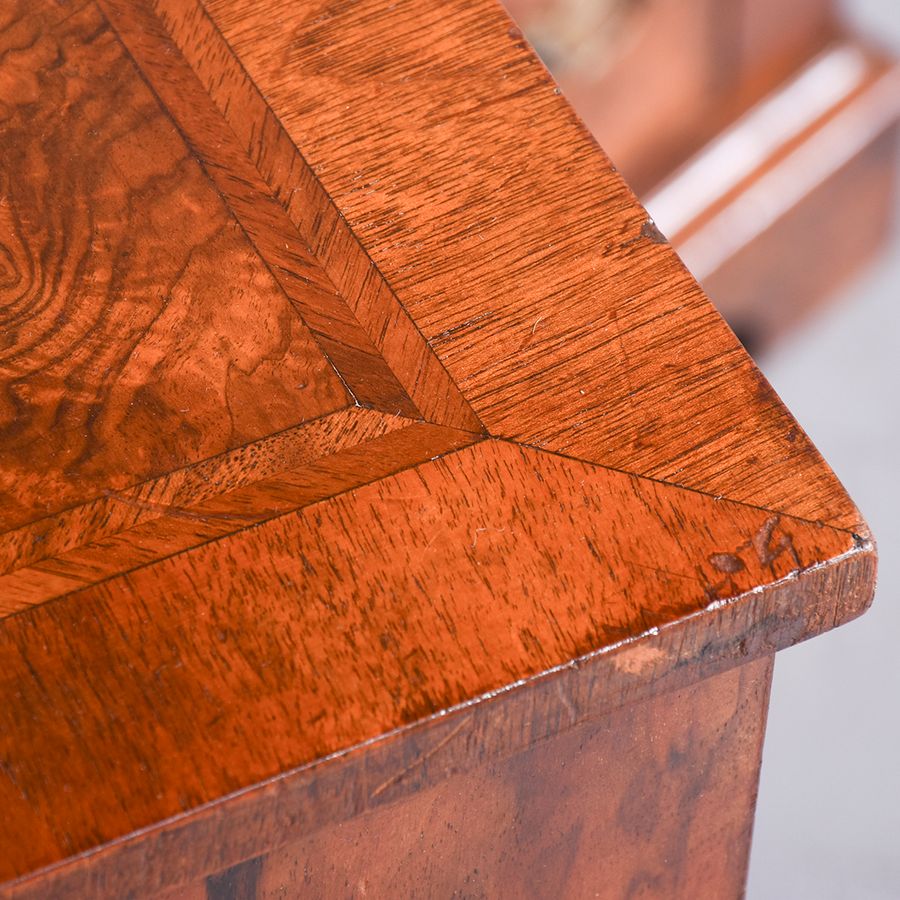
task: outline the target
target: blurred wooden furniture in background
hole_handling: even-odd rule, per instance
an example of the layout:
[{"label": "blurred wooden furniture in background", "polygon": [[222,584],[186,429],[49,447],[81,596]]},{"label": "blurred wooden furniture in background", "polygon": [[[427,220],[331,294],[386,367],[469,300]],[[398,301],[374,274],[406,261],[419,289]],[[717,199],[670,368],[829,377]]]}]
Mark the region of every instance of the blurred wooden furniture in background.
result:
[{"label": "blurred wooden furniture in background", "polygon": [[506,5],[540,53],[571,102],[750,351],[762,350],[827,300],[880,247],[891,223],[896,172],[896,125],[900,111],[900,79],[895,61],[844,26],[832,0],[558,0],[506,0]]},{"label": "blurred wooden furniture in background", "polygon": [[490,0],[364,0],[352,3],[266,0],[22,0],[6,5],[0,39],[2,234],[0,397],[0,895],[12,897],[530,896],[739,897],[743,886],[774,651],[859,615],[872,598],[875,550],[854,504],[575,116],[506,14]]}]

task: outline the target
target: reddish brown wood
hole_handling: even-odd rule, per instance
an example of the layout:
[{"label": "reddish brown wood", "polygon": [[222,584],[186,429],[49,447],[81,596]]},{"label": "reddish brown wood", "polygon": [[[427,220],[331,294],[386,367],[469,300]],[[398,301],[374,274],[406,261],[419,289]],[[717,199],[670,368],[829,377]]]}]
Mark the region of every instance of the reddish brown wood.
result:
[{"label": "reddish brown wood", "polygon": [[[383,54],[406,9],[362,3],[337,15],[314,16],[305,6],[281,13],[282,28],[272,33],[263,6],[213,2],[206,7],[322,181],[489,432],[663,480],[845,527],[856,527],[857,515],[821,475],[820,461],[668,246],[647,224],[646,215],[579,125],[541,67],[498,9],[467,5],[448,8],[454,28],[445,28],[447,6],[424,4],[418,12],[419,26],[409,37],[409,54],[427,62],[440,54],[454,61],[431,93],[404,74],[407,55],[388,62]],[[783,475],[760,462],[774,457],[788,462]],[[331,141],[333,133],[353,134],[353,141]],[[372,120],[371,101],[377,90],[379,115]],[[360,27],[372,37],[363,43],[353,38]],[[380,81],[352,75],[375,70]],[[419,240],[398,240],[408,232]]]},{"label": "reddish brown wood", "polygon": [[95,10],[26,3],[12,10],[3,48],[13,54],[9,67],[28,73],[29,84],[9,84],[2,150],[4,241],[7,276],[4,294],[3,444],[0,526],[6,531],[58,513],[98,494],[157,477],[346,406],[350,399],[301,322],[149,90]]},{"label": "reddish brown wood", "polygon": [[[219,36],[213,23],[194,2],[133,3],[129,0],[102,0],[101,4],[136,61],[203,162],[209,174],[286,293],[294,301],[347,384],[355,391],[358,400],[389,412],[423,417],[457,428],[480,430],[479,423],[391,290],[364,252],[302,155]],[[322,291],[310,292],[306,265],[319,266]]]},{"label": "reddish brown wood", "polygon": [[0,576],[0,617],[224,535],[232,533],[406,467],[411,459],[428,459],[474,442],[478,435],[353,407],[224,455],[119,492],[106,492],[101,498],[4,535],[2,545],[8,554],[8,574]]},{"label": "reddish brown wood", "polygon": [[680,898],[740,896],[743,887],[771,673],[771,659],[764,659],[708,680],[695,687],[584,721],[554,739],[412,795],[409,802],[376,809],[339,829],[325,828],[206,879],[177,896],[184,898],[264,897],[419,896],[424,885],[440,896],[581,897],[621,898],[641,895]]},{"label": "reddish brown wood", "polygon": [[[6,808],[27,794],[32,828],[66,828],[57,838],[76,852],[230,793],[244,777],[258,782],[501,688],[514,678],[532,677],[592,652],[704,612],[758,584],[789,579],[813,561],[854,552],[854,539],[848,534],[686,492],[493,440],[262,526],[163,561],[78,595],[78,604],[46,607],[8,621],[1,661],[3,694],[19,690],[26,720],[12,710],[0,714],[15,789],[7,791]],[[676,627],[650,655],[674,660],[691,652]],[[45,862],[31,846],[6,857],[7,875]],[[141,665],[156,674],[149,695],[131,671],[133,648],[140,646]],[[191,774],[196,759],[212,758],[217,741],[235,742],[209,772]],[[86,793],[59,796],[46,779],[47,765],[66,783],[83,785]],[[178,791],[160,792],[165,767],[184,773]],[[63,713],[77,696],[78,727],[74,734],[65,713],[51,729],[54,709]],[[203,728],[185,727],[202,707],[210,718]],[[34,629],[48,636],[45,647],[33,647],[26,636]],[[79,738],[93,748],[89,759],[70,749]],[[483,502],[473,507],[469,485],[477,485]],[[360,652],[382,651],[362,665]],[[138,758],[126,752],[134,743],[143,748]],[[113,724],[124,719],[132,723],[122,732]],[[50,728],[56,752],[45,746]]]},{"label": "reddish brown wood", "polygon": [[[458,788],[479,792],[495,770],[544,784],[525,821],[500,830],[484,861],[488,887],[535,853],[576,894],[597,869],[566,864],[571,845],[529,823],[580,820],[621,856],[615,823],[573,791],[597,760],[574,749],[583,739],[611,757],[659,732],[695,766],[721,751],[709,775],[734,852],[676,855],[655,891],[702,880],[738,892],[745,860],[768,663],[705,681],[859,615],[872,598],[875,550],[852,502],[562,99],[509,20],[490,3],[368,0],[355,4],[171,0],[99,0],[73,8],[25,0],[9,8],[0,38],[6,192],[0,207],[11,225],[1,309],[7,318],[0,427],[6,517],[0,544],[0,892],[5,896],[262,893],[310,855],[337,853],[339,837],[382,816],[398,823],[391,839],[408,840],[406,823]],[[682,814],[669,800],[647,848],[681,847],[708,801],[695,797]],[[636,798],[631,780],[668,758],[651,748],[610,768],[610,801]],[[475,830],[455,844],[456,864],[427,863],[435,889],[478,851]],[[689,799],[697,779],[685,771],[671,785]],[[557,790],[572,796],[571,811],[547,812]],[[738,707],[736,723],[720,734],[713,719]],[[497,814],[485,789],[482,828]],[[695,728],[676,714],[711,717]]]}]

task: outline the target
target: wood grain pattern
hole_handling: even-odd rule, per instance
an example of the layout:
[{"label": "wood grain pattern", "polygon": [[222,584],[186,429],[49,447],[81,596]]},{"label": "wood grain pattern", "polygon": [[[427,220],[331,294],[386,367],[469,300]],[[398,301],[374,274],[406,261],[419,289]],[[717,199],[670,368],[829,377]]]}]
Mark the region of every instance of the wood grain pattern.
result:
[{"label": "wood grain pattern", "polygon": [[[8,776],[3,805],[16,811],[9,826],[54,836],[52,845],[23,845],[5,859],[0,874],[10,877],[54,860],[35,853],[76,853],[298,767],[584,656],[709,611],[766,583],[783,583],[789,596],[806,592],[805,567],[846,554],[864,564],[868,555],[848,533],[685,491],[503,442],[490,441],[208,544],[8,620],[0,638],[0,694],[21,698],[15,708],[0,713],[0,749]],[[649,658],[654,665],[676,667],[685,656],[676,631]],[[832,621],[859,613],[860,596],[847,608],[834,608],[833,594],[804,600]],[[773,619],[753,617],[753,640],[777,639],[787,610]],[[44,778],[49,765],[62,783],[82,785],[77,794],[59,794]],[[739,620],[731,642],[750,640],[751,624]],[[215,758],[214,746],[226,740],[228,755]],[[34,631],[47,636],[42,647],[29,638]],[[198,772],[196,759],[216,761]],[[472,484],[483,502],[472,504]],[[78,733],[70,731],[77,707]]]},{"label": "wood grain pattern", "polygon": [[[43,90],[21,94],[6,123],[3,164],[10,270],[3,299],[5,322],[3,441],[0,447],[0,571],[0,611],[0,616],[271,516],[264,492],[281,491],[278,510],[292,508],[283,484],[284,473],[372,438],[422,416],[242,150],[222,139],[224,123],[200,89],[184,94],[191,79],[159,81],[191,114],[191,132],[212,157],[197,161],[96,8],[90,4],[70,16],[48,3],[11,10],[16,27],[7,32],[10,53],[31,69]],[[440,417],[458,395],[439,366],[417,334],[395,349],[409,363],[404,375],[416,381],[423,356],[437,375],[412,389],[429,391],[428,412]],[[446,418],[478,430],[478,424],[459,399]],[[425,440],[424,451],[432,456],[460,444],[453,436],[447,446]],[[61,143],[78,150],[50,172]],[[351,409],[350,403],[371,403],[392,417]],[[112,73],[96,91],[94,83],[100,71]],[[348,470],[343,484],[359,483]],[[209,500],[225,494],[213,511]],[[111,113],[123,103],[128,115]]]},{"label": "wood grain pattern", "polygon": [[[181,0],[138,3],[127,0],[101,0],[101,5],[172,114],[206,162],[208,170],[284,288],[295,301],[358,397],[388,411],[424,417],[430,421],[466,430],[482,430],[470,408],[362,248],[318,180],[197,4]],[[322,267],[321,290],[311,294],[305,278],[297,279],[298,258],[308,265],[313,257]],[[193,70],[180,55],[189,52]]]},{"label": "wood grain pattern", "polygon": [[[269,0],[207,0],[205,8],[327,190],[490,433],[797,516],[859,529],[859,516],[823,461],[755,367],[581,125],[503,11],[486,3],[367,0],[337,7],[311,2],[284,7]],[[403,33],[402,53],[394,38]]]},{"label": "wood grain pattern", "polygon": [[[723,615],[696,617],[607,655],[597,655],[463,709],[439,716],[413,728],[301,770],[284,772],[280,777],[102,847],[88,856],[6,885],[6,895],[20,897],[75,894],[116,897],[133,892],[150,896],[172,889],[181,897],[181,887],[304,837],[322,826],[336,825],[384,804],[402,803],[429,786],[562,733],[579,722],[680,687],[734,666],[735,658],[751,659],[830,626],[834,613],[805,620],[809,599],[819,596],[861,597],[870,571],[830,565],[810,574],[800,592],[782,588],[753,595],[752,602],[729,605]],[[759,619],[770,621],[781,632],[758,636],[751,625]]]},{"label": "wood grain pattern", "polygon": [[55,4],[15,3],[8,12],[15,24],[3,32],[6,66],[29,72],[31,90],[21,89],[7,98],[2,158],[5,275],[3,282],[3,364],[0,391],[0,529],[16,528],[108,491],[119,490],[348,405],[346,391],[204,177],[201,170],[95,10],[87,6],[71,14]]},{"label": "wood grain pattern", "polygon": [[408,803],[388,805],[365,814],[340,829],[325,828],[206,879],[195,896],[213,898],[231,896],[223,891],[252,881],[252,889],[239,897],[422,897],[425,883],[439,896],[598,897],[610,900],[639,896],[683,898],[739,896],[743,886],[771,672],[771,659],[764,659],[705,681],[694,689],[658,697],[582,723],[554,739],[416,793]]},{"label": "wood grain pattern", "polygon": [[[703,681],[857,616],[872,599],[875,550],[851,501],[572,114],[509,21],[486,0],[276,4],[267,0],[98,0],[71,7],[41,0],[8,5],[0,25],[5,244],[2,314],[12,316],[0,411],[4,530],[0,543],[0,896],[262,896],[336,827],[366,828],[359,816],[408,816],[464,784],[480,790],[487,766],[530,772],[568,792],[539,743],[571,758],[582,738],[613,749],[655,721],[699,758],[721,748],[723,785],[734,762],[734,861],[720,860],[723,886],[743,865],[748,800],[754,791],[761,698],[736,675]],[[723,711],[738,696],[756,697],[726,735],[707,725],[684,734],[665,697],[683,690],[672,709]],[[496,879],[521,855],[503,856],[521,837],[510,827],[492,851]],[[652,893],[702,876],[686,855]],[[679,839],[672,808],[652,845]],[[554,821],[543,797],[532,815]],[[594,730],[605,715],[620,734]]]},{"label": "wood grain pattern", "polygon": [[753,788],[760,761],[771,661],[763,660],[704,682],[699,689],[656,698],[583,723],[550,742],[415,796],[415,802],[365,815],[342,831],[324,830],[268,856],[260,867],[259,896],[272,899],[293,884],[313,898],[356,894],[415,896],[423,878],[443,895],[576,897],[593,896],[614,900],[648,893],[673,898],[737,896],[743,888],[754,803]]},{"label": "wood grain pattern", "polygon": [[884,161],[885,131],[895,130],[900,115],[898,83],[884,84],[897,61],[882,47],[854,31],[833,0],[798,0],[787,8],[777,0],[646,0],[603,0],[585,5],[574,0],[503,0],[506,7],[534,44],[575,109],[603,146],[723,316],[754,357],[827,300],[878,251],[890,231],[889,210],[895,173]]},{"label": "wood grain pattern", "polygon": [[237,531],[408,466],[412,460],[430,459],[479,439],[476,435],[353,407],[158,479],[113,494],[0,537],[0,548],[8,554],[10,572],[0,576],[0,618],[17,611]]}]

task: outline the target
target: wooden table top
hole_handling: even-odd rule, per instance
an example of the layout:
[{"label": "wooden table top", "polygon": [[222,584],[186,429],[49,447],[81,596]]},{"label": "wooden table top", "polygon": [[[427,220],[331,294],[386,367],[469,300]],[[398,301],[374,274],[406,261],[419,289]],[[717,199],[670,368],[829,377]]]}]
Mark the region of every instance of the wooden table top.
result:
[{"label": "wooden table top", "polygon": [[162,891],[251,856],[273,836],[343,819],[566,727],[566,722],[704,677],[830,628],[864,611],[874,589],[875,549],[854,504],[569,107],[516,28],[492,0],[362,0],[354,3],[266,0],[11,0],[0,15],[0,322],[0,879],[11,893]]}]

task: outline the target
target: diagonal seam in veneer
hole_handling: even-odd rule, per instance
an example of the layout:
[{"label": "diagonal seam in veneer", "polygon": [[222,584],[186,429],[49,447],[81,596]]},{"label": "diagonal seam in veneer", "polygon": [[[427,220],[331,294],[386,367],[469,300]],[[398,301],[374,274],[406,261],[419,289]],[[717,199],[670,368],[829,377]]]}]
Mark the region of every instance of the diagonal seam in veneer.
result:
[{"label": "diagonal seam in veneer", "polygon": [[[114,24],[101,0],[96,0],[96,4],[134,67],[136,72],[151,93],[178,133],[187,148],[194,148],[194,156],[206,176],[208,182],[224,204],[246,240],[254,249],[265,268],[294,307],[293,301],[287,294],[274,272],[268,260],[259,250],[228,198],[220,188],[209,170],[206,159],[198,152],[178,121],[169,108],[163,101],[157,90],[136,58],[130,47]],[[355,393],[327,350],[322,346],[318,332],[305,323],[321,354],[330,366],[354,405],[361,406]],[[418,412],[413,403],[413,411]]]},{"label": "diagonal seam in veneer", "polygon": [[[145,547],[141,538],[164,535],[168,523],[186,519],[204,527],[232,523],[220,536],[238,531],[273,516],[273,509],[246,509],[239,498],[234,512],[216,510],[216,505],[246,494],[310,467],[327,466],[335,459],[348,456],[374,441],[384,441],[415,426],[442,428],[415,420],[351,406],[274,433],[143,481],[115,490],[109,490],[73,506],[9,530],[0,535],[0,591],[7,591],[7,597],[0,596],[0,620],[19,604],[25,609],[98,582],[97,572],[87,575],[96,566],[97,547],[126,535],[136,536],[137,547]],[[184,551],[197,544],[189,543],[156,557]],[[422,457],[414,453],[406,462],[414,466]],[[141,564],[151,565],[155,559],[145,558]],[[62,585],[60,578],[77,584]]]},{"label": "diagonal seam in veneer", "polygon": [[[815,564],[799,573],[793,572],[767,585],[758,586],[727,599],[713,601],[708,606],[553,666],[480,694],[315,759],[299,764],[138,829],[3,883],[0,888],[16,890],[38,882],[48,875],[118,851],[155,833],[161,834],[192,819],[213,815],[224,805],[238,802],[302,776],[319,767],[344,760],[412,733],[438,721],[449,721],[480,708],[483,704],[503,699],[516,692],[538,686],[552,678],[575,673],[609,659],[611,664],[618,655],[648,640],[658,640],[668,633],[677,632],[726,607],[735,606],[767,591],[772,591],[815,573],[840,566],[871,551],[871,542],[852,547],[841,555]],[[729,662],[727,658],[706,662],[716,671],[716,663],[723,670],[756,657],[747,657]],[[679,688],[678,683],[669,685],[664,681],[657,691],[662,693]],[[641,694],[618,703],[640,702]],[[594,709],[593,715],[603,715],[603,710]],[[367,806],[352,815],[358,815],[371,807]],[[438,776],[439,782],[453,773]],[[706,676],[698,673],[697,680]],[[182,886],[180,882],[169,887]]]},{"label": "diagonal seam in veneer", "polygon": [[[365,262],[393,301],[393,315],[400,314],[416,335],[424,355],[441,374],[444,393],[453,396],[458,407],[465,411],[464,422],[445,420],[445,416],[423,414],[423,419],[433,424],[464,430],[484,432],[483,425],[449,374],[444,364],[428,342],[360,241],[343,214],[296,145],[287,134],[258,87],[221,33],[217,25],[201,3],[197,2],[193,6],[226,49],[229,58],[262,106],[262,116],[269,119],[288,143],[302,168],[313,180],[317,190],[349,235],[356,254]],[[130,8],[152,18],[163,32],[162,39],[171,44],[211,104],[224,127],[228,128],[245,158],[267,189],[267,196],[285,215],[293,230],[322,268],[323,274],[333,286],[333,277],[318,253],[312,249],[308,238],[294,221],[279,196],[278,188],[272,185],[257,163],[261,152],[255,155],[246,148],[231,122],[215,100],[182,46],[167,25],[164,15],[143,0],[124,0]],[[195,156],[251,244],[283,290],[280,279],[265,255],[248,232],[229,197],[221,189],[202,154],[169,104],[163,100],[156,85],[118,25],[122,14],[115,9],[116,0],[97,0],[98,5],[141,76],[188,146],[194,149]],[[412,386],[407,385],[396,373],[341,292],[336,287],[336,294],[378,352],[405,392],[416,412],[421,412],[421,402],[414,397],[422,372],[420,368]],[[345,378],[321,344],[319,333],[307,323],[317,342],[350,393],[356,399]]]},{"label": "diagonal seam in veneer", "polygon": [[[303,508],[318,506],[334,498],[395,476],[401,471],[414,470],[460,453],[471,451],[475,445],[494,442],[510,444],[532,453],[554,456],[581,464],[591,469],[612,471],[640,480],[651,482],[671,491],[687,491],[714,501],[722,501],[769,514],[779,520],[797,521],[851,537],[852,543],[846,552],[836,557],[799,566],[790,573],[793,577],[834,561],[838,561],[854,551],[875,553],[874,541],[853,531],[821,522],[815,522],[763,507],[719,496],[635,473],[622,470],[511,440],[448,429],[470,439],[466,444],[417,462],[400,466],[387,473],[359,483],[304,505]],[[232,532],[207,538],[187,548],[180,549],[147,562],[133,566],[37,604],[42,605],[64,599],[94,586],[154,565],[164,560],[191,553],[200,548],[229,538],[238,532],[244,533],[295,513],[296,509],[278,512],[260,521],[248,524]],[[715,598],[712,604],[729,605],[734,601],[735,597]],[[418,425],[441,428],[430,423],[408,420],[406,427]],[[31,607],[27,606],[2,617],[7,618],[27,612]],[[751,592],[769,589],[769,583],[765,583],[751,588]]]},{"label": "diagonal seam in veneer", "polygon": [[[230,47],[218,28],[214,20],[210,17],[201,3],[197,3],[196,8],[199,14],[203,16],[207,22],[210,28],[214,29],[222,43],[229,53],[232,62],[240,71],[247,82],[255,93],[263,107],[264,113],[268,115],[276,125],[280,128],[280,124],[271,109],[267,103],[258,86],[247,73],[238,57],[232,52]],[[348,230],[355,240],[358,251],[374,266],[365,249],[347,222],[342,213],[319,180],[315,179],[317,188],[323,195],[335,214]],[[152,82],[147,75],[144,69],[137,61],[131,49],[122,37],[121,33],[117,32],[125,52],[129,54],[141,76],[147,84],[149,89],[155,94],[162,107],[168,111],[168,107],[161,99]],[[637,477],[645,478],[662,484],[666,484],[672,487],[678,487],[687,490],[693,490],[698,493],[715,498],[714,495],[672,482],[661,479],[650,478],[649,476],[628,472]],[[758,506],[738,500],[734,500],[731,498],[726,498],[732,502],[743,503],[743,505],[762,510],[775,515],[790,515],[780,511],[765,507]],[[294,154],[295,154],[307,171],[312,171],[300,150],[296,146],[289,138],[287,138]],[[162,16],[157,12],[148,10],[148,14],[154,17],[165,30],[165,23]],[[390,286],[385,282],[386,286],[394,300],[402,310],[402,306]],[[185,60],[185,63],[197,79],[198,84],[202,84],[196,72],[189,61]],[[414,322],[411,323],[427,348],[429,346],[422,336]],[[179,124],[175,119],[170,110],[169,114],[176,128],[183,132]],[[222,113],[219,117],[227,127],[231,128],[229,121]],[[251,164],[255,165],[252,154],[244,153],[250,160]],[[853,532],[848,529],[837,529],[853,534],[856,539],[861,540]],[[169,34],[169,38],[173,44],[177,43],[173,35]],[[264,263],[269,267],[269,261],[260,255]],[[443,370],[446,376],[446,370],[440,360],[437,360]],[[101,4],[105,7],[109,0],[100,0]],[[266,182],[265,178],[256,165],[256,170]],[[245,228],[236,215],[235,216],[240,227]],[[604,468],[609,468],[616,471],[623,471],[614,469],[614,467],[604,466]],[[534,448],[539,449],[543,452],[551,452],[541,448]],[[189,140],[185,135],[185,141],[190,144]],[[788,518],[797,519],[800,517],[792,516]],[[227,198],[223,194],[223,199],[228,202]],[[435,424],[442,424],[440,423],[435,423],[434,420],[428,420]],[[202,156],[199,161],[203,164]],[[279,203],[279,207],[283,208],[283,205]],[[111,27],[115,28],[111,21]],[[522,446],[530,446],[523,443]],[[566,454],[558,454],[562,457]],[[270,190],[273,190],[269,184]],[[588,462],[583,459],[582,462]]]},{"label": "diagonal seam in veneer", "polygon": [[[209,15],[202,0],[197,0],[197,4],[202,14],[228,50],[230,56],[248,82],[254,89],[264,106],[266,112],[283,132],[303,166],[312,174],[324,198],[352,236],[359,253],[368,261],[371,269],[375,271],[403,315],[409,322],[428,353],[443,373],[448,383],[457,394],[480,432],[486,435],[486,430],[471,405],[459,389],[443,362],[433,349],[416,322],[409,314],[391,285],[358,237],[342,211],[320,179],[316,177],[312,167],[301,150],[286,132],[265,97],[259,86],[249,74],[238,56],[234,52],[213,17]],[[451,423],[428,419],[436,424],[452,427],[460,427]]]},{"label": "diagonal seam in veneer", "polygon": [[[725,610],[754,603],[754,599],[776,594],[772,602],[779,606],[778,591],[825,571],[832,571],[873,554],[873,545],[870,541],[855,540],[844,552],[801,568],[764,584],[760,584],[729,597],[713,600],[700,609],[682,613],[676,617],[534,673],[478,694],[440,710],[399,725],[390,730],[300,764],[136,831],[121,836],[73,857],[7,883],[7,885],[23,885],[36,876],[115,849],[155,831],[165,829],[217,808],[223,803],[233,801],[308,771],[317,766],[341,759],[422,727],[428,723],[470,711],[487,702],[499,699],[518,691],[535,687],[548,680],[608,660],[613,667],[618,654],[642,646],[663,646],[671,653],[678,650],[677,636],[705,617],[722,615]],[[729,667],[771,650],[765,642],[747,646],[727,629],[723,639],[716,643],[693,647],[704,657],[705,665]],[[823,619],[826,625],[835,624],[861,611],[858,603],[848,608],[835,607],[833,621]],[[669,490],[679,490],[678,486],[630,473],[622,473],[634,478],[653,482]],[[530,454],[560,455],[540,448],[522,447]],[[564,457],[592,469],[609,469],[602,465]],[[820,524],[823,529],[853,535],[848,530]],[[667,681],[655,689],[651,679],[646,690],[666,690]],[[808,631],[792,632],[791,641],[808,635]],[[759,511],[771,512],[737,501],[727,501]],[[706,626],[698,630],[705,635],[714,631]],[[772,614],[762,607],[756,616]],[[369,793],[370,799],[378,799],[377,791]],[[627,673],[627,666],[618,668]],[[675,660],[673,671],[679,668]]]},{"label": "diagonal seam in veneer", "polygon": [[491,440],[499,441],[541,453],[580,463],[596,468],[604,469],[655,483],[666,487],[698,494],[718,502],[724,501],[769,514],[851,535],[857,543],[875,545],[870,529],[860,514],[859,521],[862,528],[854,529],[833,525],[822,520],[809,519],[777,509],[756,504],[724,495],[715,494],[695,487],[594,461],[513,438],[489,435]]},{"label": "diagonal seam in veneer", "polygon": [[[817,560],[808,564],[800,564],[786,575],[771,582],[762,583],[733,596],[715,597],[702,612],[710,612],[730,606],[744,597],[766,591],[783,582],[790,581],[826,566],[835,565],[860,553],[871,554],[877,561],[877,546],[867,526],[864,534],[824,522],[805,519],[791,514],[718,495],[644,475],[619,469],[510,439],[491,437],[492,440],[512,445],[536,454],[543,454],[579,463],[593,469],[613,471],[636,479],[650,482],[670,491],[685,491],[702,496],[715,502],[724,502],[768,514],[773,525],[780,523],[782,519],[814,526],[822,530],[849,536],[851,541],[847,549],[835,556]],[[653,627],[645,633],[654,633]],[[685,617],[680,617],[671,625]]]}]

